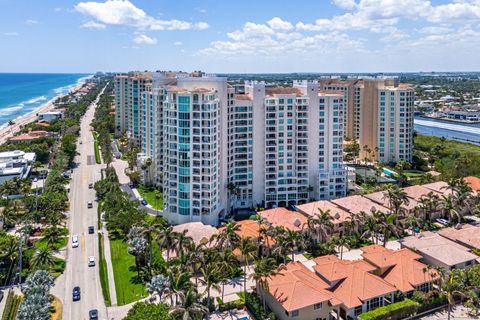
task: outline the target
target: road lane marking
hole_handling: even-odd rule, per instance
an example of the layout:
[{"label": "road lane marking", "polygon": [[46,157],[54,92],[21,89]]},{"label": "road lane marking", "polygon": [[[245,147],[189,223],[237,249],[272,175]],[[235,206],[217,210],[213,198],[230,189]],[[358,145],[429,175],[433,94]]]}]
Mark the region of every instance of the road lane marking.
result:
[{"label": "road lane marking", "polygon": [[86,262],[86,246],[85,244],[86,240],[86,236],[82,235],[82,262]]}]

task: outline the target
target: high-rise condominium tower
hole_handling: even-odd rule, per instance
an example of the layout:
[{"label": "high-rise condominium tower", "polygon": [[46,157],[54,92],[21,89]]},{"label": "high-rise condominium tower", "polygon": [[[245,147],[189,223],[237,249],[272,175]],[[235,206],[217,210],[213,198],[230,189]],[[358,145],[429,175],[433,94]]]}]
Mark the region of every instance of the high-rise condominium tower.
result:
[{"label": "high-rise condominium tower", "polygon": [[290,87],[273,87],[261,82],[246,82],[241,94],[227,84],[226,78],[201,74],[131,73],[116,77],[116,122],[117,134],[125,133],[142,148],[139,157],[143,180],[163,187],[164,215],[171,223],[198,221],[214,225],[218,223],[218,218],[236,208],[268,207],[296,205],[315,199],[329,199],[344,196],[346,191],[346,172],[342,164],[344,136],[358,139],[361,146],[367,145],[380,161],[411,159],[412,138],[413,90],[394,79],[322,79],[318,82],[295,81]]},{"label": "high-rise condominium tower", "polygon": [[[346,79],[332,78],[323,78],[319,80],[321,88],[325,89],[343,91],[345,100],[346,127],[345,134],[347,138],[356,138],[361,148],[361,158],[365,157],[378,160],[382,162],[398,161],[402,159],[411,161],[413,147],[413,127],[414,89],[410,85],[400,84],[397,78],[350,78]],[[366,145],[370,153],[363,150]]]}]

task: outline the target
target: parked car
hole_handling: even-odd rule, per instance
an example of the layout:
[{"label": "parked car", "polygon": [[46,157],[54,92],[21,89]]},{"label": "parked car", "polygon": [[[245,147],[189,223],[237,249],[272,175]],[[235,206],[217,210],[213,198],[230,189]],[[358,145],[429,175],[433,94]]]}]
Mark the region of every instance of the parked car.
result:
[{"label": "parked car", "polygon": [[81,287],[77,286],[73,288],[73,294],[72,292],[73,300],[74,301],[79,301],[81,297],[80,288]]},{"label": "parked car", "polygon": [[72,237],[72,248],[77,248],[79,246],[78,237],[79,236],[75,235],[73,236]]},{"label": "parked car", "polygon": [[443,225],[448,225],[449,223],[450,222],[446,219],[441,218],[437,218],[436,221],[437,222]]},{"label": "parked car", "polygon": [[33,182],[37,182],[38,180],[37,176],[36,178],[35,176],[33,179]]},{"label": "parked car", "polygon": [[94,226],[89,226],[88,228],[88,232],[89,234],[93,234],[94,232]]},{"label": "parked car", "polygon": [[87,208],[93,208],[93,202],[92,201],[88,201],[87,204]]},{"label": "parked car", "polygon": [[93,189],[94,186],[93,183],[89,183],[88,187],[89,189]]},{"label": "parked car", "polygon": [[83,144],[83,142],[81,141],[78,143]]},{"label": "parked car", "polygon": [[95,266],[95,260],[94,256],[89,256],[88,259],[88,266],[91,267]]},{"label": "parked car", "polygon": [[146,206],[148,203],[146,200],[141,198],[140,201],[140,203],[144,206]]},{"label": "parked car", "polygon": [[93,309],[89,311],[89,319],[92,320],[97,320],[98,318],[98,311],[97,309]]}]

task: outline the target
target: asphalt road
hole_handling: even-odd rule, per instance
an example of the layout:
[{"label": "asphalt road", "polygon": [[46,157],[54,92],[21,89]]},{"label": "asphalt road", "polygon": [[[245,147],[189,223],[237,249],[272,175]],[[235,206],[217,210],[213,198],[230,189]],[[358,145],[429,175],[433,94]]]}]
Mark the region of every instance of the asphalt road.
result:
[{"label": "asphalt road", "polygon": [[[88,184],[93,183],[101,178],[101,171],[102,166],[95,163],[93,138],[90,126],[94,113],[97,100],[89,108],[81,122],[81,131],[77,146],[78,155],[75,161],[77,165],[72,175],[70,197],[69,227],[70,235],[78,235],[80,245],[76,248],[72,248],[70,239],[67,250],[67,255],[63,303],[63,320],[89,319],[89,309],[99,309],[99,319],[107,319],[107,312],[102,293],[98,268],[99,257],[98,253],[97,206],[94,189],[89,189]],[[75,286],[79,286],[81,290],[81,301],[72,302],[72,291]],[[92,267],[88,266],[88,256],[94,256],[96,265]],[[88,234],[88,226],[94,226],[95,234]],[[93,201],[93,208],[87,209],[87,201]]]}]

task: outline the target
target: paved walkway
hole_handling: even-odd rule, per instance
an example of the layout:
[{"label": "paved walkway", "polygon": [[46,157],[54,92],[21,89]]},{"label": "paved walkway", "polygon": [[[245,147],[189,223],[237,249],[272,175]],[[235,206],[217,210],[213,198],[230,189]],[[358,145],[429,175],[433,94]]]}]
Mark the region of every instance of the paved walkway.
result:
[{"label": "paved walkway", "polygon": [[238,310],[234,309],[236,310],[231,310],[223,312],[216,312],[206,318],[209,320],[235,320],[246,319],[251,320],[249,319],[254,319],[247,311],[243,310]]},{"label": "paved walkway", "polygon": [[111,164],[111,165],[115,170],[119,180],[120,185],[127,184],[130,182],[130,178],[125,174],[125,170],[128,166],[128,165],[127,161],[115,158]]},{"label": "paved walkway", "polygon": [[104,245],[104,255],[107,267],[108,282],[109,290],[111,305],[113,306],[117,306],[117,297],[115,283],[113,267],[111,257],[111,252],[110,243],[108,235],[108,231],[106,229],[104,225],[102,226],[102,230]]},{"label": "paved walkway", "polygon": [[[455,320],[479,319],[479,317],[472,317],[468,315],[468,309],[460,305],[461,306],[458,306],[454,307],[451,313],[451,320]],[[419,319],[424,320],[443,320],[448,319],[448,315],[446,310],[443,310],[430,315],[419,318]]]}]

